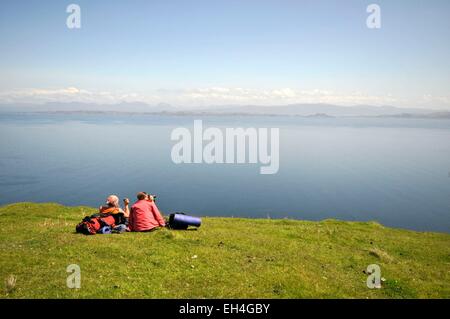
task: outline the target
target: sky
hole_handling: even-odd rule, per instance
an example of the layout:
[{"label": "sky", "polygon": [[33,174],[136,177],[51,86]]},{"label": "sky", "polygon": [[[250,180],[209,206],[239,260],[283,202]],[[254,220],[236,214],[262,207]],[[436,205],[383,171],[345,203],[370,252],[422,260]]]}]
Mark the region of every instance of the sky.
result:
[{"label": "sky", "polygon": [[[152,104],[167,103],[177,106],[206,106],[246,104],[275,105],[298,103],[328,103],[342,105],[385,105],[450,110],[450,1],[446,0],[370,0],[295,0],[209,0],[119,1],[91,0],[85,1],[1,0],[0,8],[0,103],[88,102],[93,103],[113,103],[139,101]],[[72,2],[81,7],[81,29],[68,29],[66,22],[69,14],[65,11]],[[374,2],[381,8],[381,29],[367,28],[367,6]]]}]

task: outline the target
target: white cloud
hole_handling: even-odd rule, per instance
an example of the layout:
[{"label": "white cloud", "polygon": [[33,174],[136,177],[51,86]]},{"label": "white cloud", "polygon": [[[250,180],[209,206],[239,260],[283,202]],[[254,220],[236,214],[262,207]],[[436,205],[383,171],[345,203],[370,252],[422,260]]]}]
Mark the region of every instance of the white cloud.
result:
[{"label": "white cloud", "polygon": [[313,90],[297,90],[290,88],[285,88],[262,90],[254,89],[232,88],[215,88],[206,88],[187,90],[182,93],[184,100],[195,101],[201,104],[256,104],[267,105],[280,104],[303,103],[327,103],[341,105],[351,105],[366,104],[377,105],[398,104],[403,100],[390,96],[377,96],[366,94],[359,92],[353,92],[345,94],[340,94],[332,91],[315,89]]},{"label": "white cloud", "polygon": [[75,87],[39,89],[36,88],[23,89],[5,92],[0,92],[0,103],[35,103],[58,102],[82,102],[87,103],[110,104],[125,102],[145,102],[150,104],[167,103],[182,107],[197,106],[236,105],[250,104],[255,105],[276,105],[300,103],[323,103],[352,106],[361,104],[378,106],[383,105],[389,105],[403,107],[421,107],[437,109],[450,109],[450,96],[435,96],[428,94],[417,96],[414,100],[391,95],[375,95],[362,92],[350,92],[342,93],[329,90],[316,89],[310,90],[302,90],[291,88],[258,89],[235,87],[209,87],[186,89],[166,89],[150,90],[143,93],[129,92],[114,92],[82,89]]},{"label": "white cloud", "polygon": [[113,93],[106,91],[93,91],[72,87],[66,87],[68,88],[48,89],[35,88],[27,89],[21,89],[5,92],[0,92],[0,103],[36,103],[38,104],[50,102],[79,102],[88,103],[111,104],[126,101],[137,101],[142,98],[136,93]]}]

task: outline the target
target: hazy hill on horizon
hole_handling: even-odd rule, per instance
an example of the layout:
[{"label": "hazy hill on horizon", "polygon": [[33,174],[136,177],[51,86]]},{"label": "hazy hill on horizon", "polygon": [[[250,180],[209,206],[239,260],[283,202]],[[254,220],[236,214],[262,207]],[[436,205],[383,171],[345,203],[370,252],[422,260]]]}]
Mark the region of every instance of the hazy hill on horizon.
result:
[{"label": "hazy hill on horizon", "polygon": [[381,116],[414,117],[428,116],[450,118],[450,110],[425,109],[417,108],[403,108],[391,106],[374,106],[368,105],[344,106],[329,104],[293,104],[268,106],[248,105],[226,105],[206,107],[178,107],[165,103],[161,103],[153,105],[142,102],[124,102],[113,104],[104,104],[73,102],[51,102],[43,104],[0,104],[0,112],[94,112],[147,113],[192,114],[232,115],[236,114],[261,115],[315,116],[314,115],[337,117],[346,116]]}]

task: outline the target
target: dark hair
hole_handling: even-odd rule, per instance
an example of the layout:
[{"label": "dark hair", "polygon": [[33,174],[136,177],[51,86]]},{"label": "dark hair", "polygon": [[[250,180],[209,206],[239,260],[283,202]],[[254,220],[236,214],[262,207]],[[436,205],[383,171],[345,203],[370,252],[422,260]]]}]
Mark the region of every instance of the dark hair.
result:
[{"label": "dark hair", "polygon": [[147,196],[148,195],[144,192],[141,192],[137,193],[137,199],[140,200],[144,200]]}]

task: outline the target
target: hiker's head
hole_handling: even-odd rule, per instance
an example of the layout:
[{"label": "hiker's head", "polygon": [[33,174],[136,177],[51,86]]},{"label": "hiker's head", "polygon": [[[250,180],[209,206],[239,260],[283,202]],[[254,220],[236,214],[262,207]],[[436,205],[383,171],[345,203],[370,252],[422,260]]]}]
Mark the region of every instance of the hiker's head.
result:
[{"label": "hiker's head", "polygon": [[118,196],[114,195],[110,195],[110,197],[109,195],[106,201],[107,205],[114,206],[114,207],[118,207],[119,205],[119,200]]},{"label": "hiker's head", "polygon": [[140,192],[138,193],[137,194],[137,199],[140,200],[146,200],[148,195],[144,192]]}]

